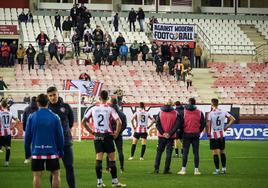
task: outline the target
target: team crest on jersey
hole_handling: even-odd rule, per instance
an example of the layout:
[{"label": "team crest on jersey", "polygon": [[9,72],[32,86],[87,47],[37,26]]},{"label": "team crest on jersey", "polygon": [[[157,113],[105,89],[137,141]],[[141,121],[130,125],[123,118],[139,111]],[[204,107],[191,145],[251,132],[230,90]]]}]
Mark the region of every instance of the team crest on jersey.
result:
[{"label": "team crest on jersey", "polygon": [[62,108],[61,106],[60,111],[64,113],[66,110],[63,106]]}]

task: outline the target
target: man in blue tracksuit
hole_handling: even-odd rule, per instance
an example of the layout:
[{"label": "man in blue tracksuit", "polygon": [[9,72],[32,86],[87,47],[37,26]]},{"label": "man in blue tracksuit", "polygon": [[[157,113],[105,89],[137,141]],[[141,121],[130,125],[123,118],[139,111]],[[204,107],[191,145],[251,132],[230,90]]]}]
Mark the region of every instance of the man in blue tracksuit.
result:
[{"label": "man in blue tracksuit", "polygon": [[64,103],[62,99],[62,98],[59,97],[59,95],[58,91],[56,87],[50,87],[47,89],[47,93],[49,100],[49,104],[48,108],[53,112],[59,116],[60,118],[63,129],[64,135],[64,157],[62,158],[64,166],[65,166],[66,173],[66,177],[69,188],[75,188],[75,180],[73,164],[73,157],[72,140],[71,129],[73,126],[74,121],[74,117],[72,109],[69,104]]},{"label": "man in blue tracksuit", "polygon": [[63,156],[64,140],[62,126],[59,117],[48,109],[48,97],[44,94],[40,94],[37,98],[37,103],[39,107],[38,111],[31,114],[27,121],[25,136],[25,142],[24,144],[27,158],[32,157],[32,162],[31,166],[33,173],[33,187],[37,188],[41,187],[41,176],[46,164],[46,171],[51,171],[52,179],[52,188],[58,188],[60,185],[60,170],[59,158]]},{"label": "man in blue tracksuit", "polygon": [[121,57],[121,61],[123,61],[124,59],[125,63],[126,64],[128,52],[128,47],[125,43],[125,42],[122,43],[124,44],[120,46],[119,52]]}]

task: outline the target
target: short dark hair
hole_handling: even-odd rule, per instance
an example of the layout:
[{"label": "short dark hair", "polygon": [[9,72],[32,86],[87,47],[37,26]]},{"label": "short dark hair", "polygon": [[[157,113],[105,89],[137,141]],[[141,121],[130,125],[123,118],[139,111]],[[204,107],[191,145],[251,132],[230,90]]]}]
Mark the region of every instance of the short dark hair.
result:
[{"label": "short dark hair", "polygon": [[181,105],[180,101],[176,101],[175,104],[176,106],[180,106]]},{"label": "short dark hair", "polygon": [[52,86],[47,89],[47,93],[54,92],[58,92],[57,88],[54,86]]},{"label": "short dark hair", "polygon": [[35,96],[34,95],[31,99],[32,102],[36,102],[37,101],[37,97]]},{"label": "short dark hair", "polygon": [[39,106],[43,107],[47,106],[48,102],[49,102],[48,97],[46,94],[40,94],[38,95],[36,100],[39,105]]},{"label": "short dark hair", "polygon": [[112,98],[111,101],[111,105],[113,105],[113,106],[118,104],[118,102],[116,98]]},{"label": "short dark hair", "polygon": [[109,99],[108,96],[108,92],[106,90],[102,90],[100,94],[101,99],[107,101]]},{"label": "short dark hair", "polygon": [[144,102],[140,102],[140,108],[144,109],[145,107],[145,106]]},{"label": "short dark hair", "polygon": [[195,98],[189,98],[188,102],[189,102],[190,105],[195,105],[196,103],[196,102]]},{"label": "short dark hair", "polygon": [[7,108],[8,106],[8,104],[6,99],[4,99],[1,101],[1,105],[3,108]]},{"label": "short dark hair", "polygon": [[210,100],[212,101],[210,102],[214,105],[212,106],[218,106],[219,104],[219,100],[215,98],[214,98]]}]

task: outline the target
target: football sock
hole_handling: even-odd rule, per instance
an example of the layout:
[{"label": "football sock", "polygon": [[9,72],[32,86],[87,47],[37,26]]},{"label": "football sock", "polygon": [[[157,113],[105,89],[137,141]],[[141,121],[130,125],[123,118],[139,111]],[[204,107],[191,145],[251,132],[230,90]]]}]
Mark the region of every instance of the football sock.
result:
[{"label": "football sock", "polygon": [[175,150],[175,154],[178,155],[179,153],[179,151],[177,147]]},{"label": "football sock", "polygon": [[132,144],[131,151],[131,157],[133,157],[136,149],[136,144]]},{"label": "football sock", "polygon": [[142,145],[141,154],[142,159],[143,157],[146,149],[146,145]]},{"label": "football sock", "polygon": [[225,168],[226,166],[226,157],[225,153],[222,153],[221,155],[221,159],[222,167]]},{"label": "football sock", "polygon": [[6,161],[9,161],[10,155],[10,149],[6,149],[6,156],[5,157]]},{"label": "football sock", "polygon": [[219,169],[219,156],[217,155],[213,155],[214,161],[214,162],[216,169]]},{"label": "football sock", "polygon": [[95,169],[96,171],[97,179],[102,179],[102,161],[100,160],[96,160],[96,165]]},{"label": "football sock", "polygon": [[109,162],[111,171],[110,170],[113,179],[116,179],[117,177],[117,170],[115,161],[111,161]]}]

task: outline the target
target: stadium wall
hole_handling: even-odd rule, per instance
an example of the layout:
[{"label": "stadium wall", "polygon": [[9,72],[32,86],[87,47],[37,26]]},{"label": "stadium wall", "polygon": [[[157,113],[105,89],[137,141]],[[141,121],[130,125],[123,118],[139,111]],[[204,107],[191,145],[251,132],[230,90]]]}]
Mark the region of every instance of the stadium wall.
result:
[{"label": "stadium wall", "polygon": [[5,0],[1,0],[0,3],[0,7],[3,8],[29,8],[29,0],[15,0],[9,1]]}]

